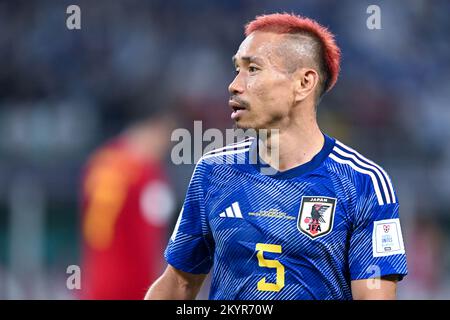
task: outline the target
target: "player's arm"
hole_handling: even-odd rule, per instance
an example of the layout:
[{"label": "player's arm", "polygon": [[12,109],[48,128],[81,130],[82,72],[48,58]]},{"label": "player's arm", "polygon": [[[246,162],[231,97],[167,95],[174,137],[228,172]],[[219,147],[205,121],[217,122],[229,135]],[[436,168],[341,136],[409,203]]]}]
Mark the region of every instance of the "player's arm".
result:
[{"label": "player's arm", "polygon": [[145,300],[191,300],[195,299],[207,275],[205,274],[193,274],[181,271],[169,265],[164,272],[154,283],[149,289],[145,297]]},{"label": "player's arm", "polygon": [[[164,254],[168,266],[160,278],[157,279],[147,292],[145,299],[184,300],[195,299],[203,283],[213,264],[213,249],[214,245],[207,222],[207,217],[203,195],[206,188],[203,178],[207,173],[208,168],[200,160],[195,169],[187,190],[185,201],[179,215],[169,242]],[[186,272],[180,270],[186,270]]]},{"label": "player's arm", "polygon": [[397,275],[390,275],[375,279],[365,279],[355,280],[351,281],[351,285],[352,295],[354,300],[394,300],[398,297],[396,296],[397,282],[398,278]]},{"label": "player's arm", "polygon": [[[357,189],[361,191],[360,196],[356,199],[355,212],[349,246],[349,263],[352,295],[354,299],[397,299],[397,282],[402,280],[407,274],[407,265],[405,249],[399,216],[399,204],[393,188],[388,182],[385,188],[366,176],[362,176]],[[386,173],[380,169],[378,173],[383,180],[390,181]]]}]

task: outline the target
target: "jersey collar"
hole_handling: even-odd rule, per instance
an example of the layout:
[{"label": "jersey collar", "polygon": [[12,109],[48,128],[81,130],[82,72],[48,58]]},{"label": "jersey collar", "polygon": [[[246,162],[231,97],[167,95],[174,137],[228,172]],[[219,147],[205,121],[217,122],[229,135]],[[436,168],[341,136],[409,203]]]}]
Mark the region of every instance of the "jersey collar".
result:
[{"label": "jersey collar", "polygon": [[291,179],[305,174],[312,171],[321,165],[328,156],[332,150],[335,144],[335,139],[323,133],[325,142],[322,148],[310,161],[296,167],[283,171],[278,171],[274,169],[270,170],[272,174],[263,174],[271,167],[261,159],[258,155],[257,149],[258,145],[258,139],[254,139],[254,140],[250,147],[249,154],[250,159],[256,159],[256,161],[250,162],[252,167],[260,173],[272,178],[277,179]]}]

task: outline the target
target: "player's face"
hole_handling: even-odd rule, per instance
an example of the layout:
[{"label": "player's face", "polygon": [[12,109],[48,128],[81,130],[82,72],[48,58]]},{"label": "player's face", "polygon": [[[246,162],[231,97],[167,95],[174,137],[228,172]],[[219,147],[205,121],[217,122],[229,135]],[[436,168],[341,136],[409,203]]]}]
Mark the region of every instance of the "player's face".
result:
[{"label": "player's face", "polygon": [[231,117],[235,122],[238,128],[246,129],[250,128],[257,129],[280,129],[288,123],[294,99],[294,82],[290,75],[285,69],[283,59],[280,53],[279,46],[282,39],[282,35],[272,33],[256,31],[249,35],[242,43],[233,59],[236,70],[236,77],[229,86],[230,98],[229,104],[232,109]]}]

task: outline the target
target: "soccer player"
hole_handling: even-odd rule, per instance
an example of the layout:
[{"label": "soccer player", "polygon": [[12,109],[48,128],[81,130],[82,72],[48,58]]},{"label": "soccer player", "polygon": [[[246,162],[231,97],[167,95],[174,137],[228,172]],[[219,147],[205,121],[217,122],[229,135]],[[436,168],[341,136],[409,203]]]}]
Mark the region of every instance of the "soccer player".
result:
[{"label": "soccer player", "polygon": [[[278,129],[277,140],[267,139],[262,141],[263,147],[269,150],[277,149],[279,157],[274,159],[271,152],[260,154],[257,139],[252,139],[205,154],[199,161],[193,174],[182,210],[164,256],[169,264],[162,276],[149,288],[146,299],[194,299],[206,275],[214,265],[210,293],[212,299],[396,299],[396,285],[407,273],[405,253],[399,219],[399,203],[390,178],[381,167],[339,141],[321,132],[316,120],[316,108],[324,94],[335,85],[339,72],[340,52],[331,33],[314,20],[290,14],[271,14],[258,17],[246,26],[245,37],[233,59],[236,70],[236,77],[229,87],[231,116],[239,129]],[[255,152],[259,154],[257,162],[222,163],[213,159],[232,155],[241,160],[251,159]],[[262,174],[262,167],[274,165],[275,174]]]}]

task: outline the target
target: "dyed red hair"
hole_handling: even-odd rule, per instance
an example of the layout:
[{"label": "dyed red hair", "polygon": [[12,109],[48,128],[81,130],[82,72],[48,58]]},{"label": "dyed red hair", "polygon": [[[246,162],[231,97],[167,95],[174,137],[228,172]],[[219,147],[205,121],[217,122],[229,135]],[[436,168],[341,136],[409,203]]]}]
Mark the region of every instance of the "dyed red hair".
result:
[{"label": "dyed red hair", "polygon": [[245,27],[245,35],[247,36],[255,31],[264,31],[282,34],[286,34],[305,33],[313,37],[321,43],[322,49],[323,59],[328,77],[325,83],[326,83],[325,91],[329,91],[336,83],[340,69],[340,50],[335,41],[334,36],[328,29],[312,19],[287,13],[276,13],[267,15],[257,16],[256,19],[248,23]]}]

